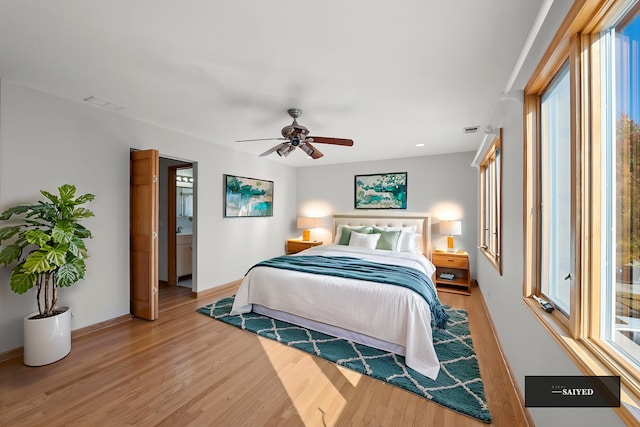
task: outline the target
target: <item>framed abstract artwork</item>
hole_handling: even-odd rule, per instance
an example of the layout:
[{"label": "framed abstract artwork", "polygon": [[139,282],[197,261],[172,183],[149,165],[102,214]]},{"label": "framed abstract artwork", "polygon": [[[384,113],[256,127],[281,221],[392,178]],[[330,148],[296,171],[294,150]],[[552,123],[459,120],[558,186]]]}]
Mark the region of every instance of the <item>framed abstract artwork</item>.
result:
[{"label": "framed abstract artwork", "polygon": [[223,175],[224,191],[224,217],[258,217],[273,216],[273,195],[274,185],[273,181],[257,179],[225,174]]},{"label": "framed abstract artwork", "polygon": [[400,173],[388,173],[364,175],[355,175],[355,209],[406,209],[407,205],[407,172]]}]

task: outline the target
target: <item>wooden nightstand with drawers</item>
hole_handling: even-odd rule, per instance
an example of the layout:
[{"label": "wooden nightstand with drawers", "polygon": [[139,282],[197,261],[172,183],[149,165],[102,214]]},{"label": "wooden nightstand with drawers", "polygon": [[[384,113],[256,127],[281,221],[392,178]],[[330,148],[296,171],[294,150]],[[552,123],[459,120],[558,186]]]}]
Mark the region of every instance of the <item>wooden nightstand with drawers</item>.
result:
[{"label": "wooden nightstand with drawers", "polygon": [[286,254],[293,254],[312,247],[322,245],[322,241],[304,241],[300,239],[288,239],[286,243]]},{"label": "wooden nightstand with drawers", "polygon": [[[463,251],[456,252],[438,251],[432,251],[432,262],[436,268],[435,277],[435,283],[438,290],[469,295],[471,290],[471,279],[469,257],[468,253]],[[453,277],[447,277],[447,275],[453,275]]]}]

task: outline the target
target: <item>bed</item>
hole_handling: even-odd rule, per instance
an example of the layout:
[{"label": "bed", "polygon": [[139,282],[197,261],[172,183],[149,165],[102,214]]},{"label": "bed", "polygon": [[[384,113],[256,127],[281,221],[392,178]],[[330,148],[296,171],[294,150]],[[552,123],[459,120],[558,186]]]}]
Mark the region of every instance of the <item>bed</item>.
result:
[{"label": "bed", "polygon": [[[428,214],[375,215],[335,214],[332,243],[314,247],[295,254],[264,261],[253,266],[246,275],[237,291],[231,314],[238,314],[252,311],[342,338],[405,356],[407,366],[433,379],[439,374],[439,364],[432,341],[432,329],[436,323],[443,328],[447,318],[439,302],[431,277],[436,269],[431,262],[430,218]],[[392,240],[397,237],[392,251],[388,245],[379,243],[383,239]],[[399,281],[395,286],[387,283],[389,277]],[[380,234],[380,237],[362,237],[367,234]],[[376,239],[377,250],[370,243]],[[375,229],[377,233],[368,233],[369,228]]]}]

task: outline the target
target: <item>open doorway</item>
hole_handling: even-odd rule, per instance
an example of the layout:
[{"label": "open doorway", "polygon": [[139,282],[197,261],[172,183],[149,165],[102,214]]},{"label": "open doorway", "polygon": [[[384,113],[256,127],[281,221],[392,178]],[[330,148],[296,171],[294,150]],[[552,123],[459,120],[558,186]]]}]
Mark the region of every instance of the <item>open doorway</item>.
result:
[{"label": "open doorway", "polygon": [[[178,166],[170,168],[170,178],[173,174],[171,170],[175,169],[176,184],[175,187],[175,198],[169,190],[169,198],[175,201],[175,210],[171,204],[168,213],[170,218],[174,217],[176,222],[175,245],[172,244],[171,239],[169,248],[175,248],[175,256],[168,256],[170,279],[177,279],[177,285],[192,289],[192,272],[193,212],[193,199],[194,195],[193,188],[193,167],[190,163],[188,166]],[[175,212],[175,216],[171,216],[172,212]]]},{"label": "open doorway", "polygon": [[193,291],[194,282],[193,260],[194,256],[193,244],[196,231],[194,218],[195,210],[195,176],[193,163],[160,157],[160,195],[159,212],[160,216],[159,225],[159,274],[160,284],[171,288],[177,286]]}]

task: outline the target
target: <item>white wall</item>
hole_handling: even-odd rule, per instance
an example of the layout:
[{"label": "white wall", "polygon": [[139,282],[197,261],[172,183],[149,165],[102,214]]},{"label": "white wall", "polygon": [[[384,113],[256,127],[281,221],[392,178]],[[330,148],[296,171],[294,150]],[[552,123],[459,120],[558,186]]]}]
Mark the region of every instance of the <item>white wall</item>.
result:
[{"label": "white wall", "polygon": [[[474,277],[476,261],[474,254],[477,243],[477,213],[476,170],[469,166],[473,158],[474,152],[461,153],[343,164],[335,165],[306,167],[297,169],[297,201],[299,214],[312,216],[355,211],[354,206],[354,175],[394,172],[407,172],[407,212],[428,212],[432,214],[432,240],[435,248],[447,248],[446,236],[439,234],[437,223],[446,216],[462,220],[462,236],[455,236],[455,246],[472,254],[470,258],[472,273]],[[324,229],[312,230],[312,238],[326,242],[330,240],[331,221],[326,220]],[[387,212],[392,214],[395,210],[372,210],[377,213]],[[358,210],[362,214],[368,211]]]},{"label": "white wall", "polygon": [[[498,105],[491,126],[503,128],[503,199],[502,203],[503,223],[503,273],[502,277],[476,250],[478,260],[477,279],[497,331],[500,341],[523,395],[525,376],[546,375],[582,375],[578,368],[522,302],[523,282],[523,214],[523,145],[523,89],[534,71],[567,13],[574,4],[573,0],[554,0],[551,9],[516,78],[513,91]],[[529,408],[537,426],[615,426],[624,425],[612,408]]]},{"label": "white wall", "polygon": [[[40,199],[39,188],[54,192],[63,183],[75,183],[80,193],[94,193],[97,199],[88,206],[97,215],[84,223],[95,235],[87,244],[90,256],[85,281],[60,291],[59,304],[71,306],[73,312],[72,329],[79,328],[129,313],[129,149],[158,149],[161,156],[197,162],[197,209],[194,221],[198,237],[194,245],[197,262],[194,278],[194,290],[201,291],[241,278],[252,264],[264,258],[283,254],[283,242],[291,233],[291,226],[296,216],[295,193],[295,169],[261,158],[254,157],[216,144],[143,123],[79,102],[73,102],[1,80],[0,95],[0,211],[21,202],[32,202]],[[275,185],[274,216],[266,218],[223,218],[222,177],[224,173],[273,180]],[[0,266],[0,352],[22,346],[22,317],[36,309],[34,289],[25,295],[15,295],[8,286],[9,269]]]},{"label": "white wall", "polygon": [[[478,250],[474,251],[474,257],[478,259],[477,279],[507,358],[524,395],[525,376],[548,375],[583,375],[523,302],[523,167],[523,116],[522,93],[514,95],[515,99],[503,101],[502,116],[503,138],[502,142],[503,178],[502,224],[503,238],[503,273],[502,277]],[[624,425],[612,409],[605,408],[529,408],[537,426],[609,426]]]},{"label": "white wall", "polygon": [[[503,100],[502,113],[502,159],[503,163],[502,190],[502,241],[503,249],[502,267],[503,273],[501,277],[479,250],[473,252],[478,261],[477,280],[494,322],[503,348],[524,396],[525,375],[583,375],[522,301],[524,257],[523,248],[524,241],[523,228],[523,117],[522,92],[513,96],[517,99]],[[606,426],[624,425],[612,409],[606,408],[531,408],[530,412],[538,426]]]}]

